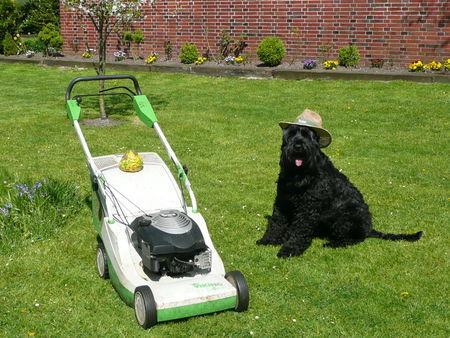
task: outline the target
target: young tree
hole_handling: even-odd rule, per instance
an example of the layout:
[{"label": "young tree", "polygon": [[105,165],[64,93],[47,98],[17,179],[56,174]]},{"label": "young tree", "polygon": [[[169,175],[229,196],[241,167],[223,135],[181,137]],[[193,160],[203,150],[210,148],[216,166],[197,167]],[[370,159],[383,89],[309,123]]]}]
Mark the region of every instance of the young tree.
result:
[{"label": "young tree", "polygon": [[[71,10],[79,14],[81,17],[88,18],[93,25],[97,33],[97,43],[98,61],[94,68],[99,76],[106,74],[106,52],[108,37],[119,27],[127,26],[133,21],[141,17],[144,5],[148,4],[153,5],[155,0],[62,0],[65,5]],[[102,119],[107,119],[107,115],[105,111],[103,96],[100,96],[100,114]],[[104,90],[104,81],[99,81],[99,90]]]}]

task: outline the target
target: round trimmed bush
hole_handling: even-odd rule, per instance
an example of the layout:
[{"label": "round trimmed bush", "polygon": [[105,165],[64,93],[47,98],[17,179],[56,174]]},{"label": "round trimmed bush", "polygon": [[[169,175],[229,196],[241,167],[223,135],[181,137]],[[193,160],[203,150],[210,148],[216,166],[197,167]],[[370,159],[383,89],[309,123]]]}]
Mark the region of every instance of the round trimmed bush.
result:
[{"label": "round trimmed bush", "polygon": [[277,37],[265,37],[261,42],[258,47],[257,54],[259,58],[265,65],[272,66],[276,66],[280,64],[286,53],[286,51],[282,40]]},{"label": "round trimmed bush", "polygon": [[51,23],[49,23],[39,32],[38,37],[39,39],[45,47],[45,49],[44,54],[48,55],[50,51],[50,48],[54,48],[57,51],[61,50],[64,41],[61,35],[58,27]]},{"label": "round trimmed bush", "polygon": [[193,63],[197,60],[200,55],[199,51],[195,45],[188,42],[186,42],[182,47],[179,55],[181,63],[189,64]]},{"label": "round trimmed bush", "polygon": [[339,65],[346,67],[356,67],[360,59],[360,54],[358,48],[352,45],[348,45],[339,49],[338,54],[338,59]]}]

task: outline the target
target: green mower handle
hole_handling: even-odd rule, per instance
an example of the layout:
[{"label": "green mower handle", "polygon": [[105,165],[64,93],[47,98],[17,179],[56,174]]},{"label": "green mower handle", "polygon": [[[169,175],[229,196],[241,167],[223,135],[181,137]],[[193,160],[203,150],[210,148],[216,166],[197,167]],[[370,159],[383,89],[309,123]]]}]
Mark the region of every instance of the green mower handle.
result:
[{"label": "green mower handle", "polygon": [[137,94],[138,95],[142,95],[142,93],[138,82],[136,78],[132,75],[127,74],[123,74],[121,75],[109,75],[97,76],[79,77],[74,79],[70,82],[68,87],[66,91],[65,98],[66,101],[71,99],[71,93],[73,88],[76,83],[86,81],[99,81],[106,80],[125,79],[129,79],[133,81],[135,90]]},{"label": "green mower handle", "polygon": [[[115,87],[110,89],[124,88],[131,92],[132,96],[127,93],[116,93],[120,95],[123,94],[129,95],[132,99],[135,110],[138,116],[144,123],[150,127],[153,127],[154,123],[157,122],[157,118],[150,103],[145,95],[142,94],[138,81],[133,75],[125,74],[120,75],[107,75],[99,76],[79,77],[72,80],[69,84],[65,94],[66,106],[68,116],[73,124],[74,121],[79,119],[81,113],[81,109],[78,100],[71,98],[72,90],[76,83],[86,81],[95,81],[123,79],[128,79],[133,81],[136,93],[132,92],[128,87]],[[108,95],[104,93],[94,94],[97,95]],[[91,95],[78,95],[81,96],[93,96]],[[115,94],[108,94],[113,95]]]}]

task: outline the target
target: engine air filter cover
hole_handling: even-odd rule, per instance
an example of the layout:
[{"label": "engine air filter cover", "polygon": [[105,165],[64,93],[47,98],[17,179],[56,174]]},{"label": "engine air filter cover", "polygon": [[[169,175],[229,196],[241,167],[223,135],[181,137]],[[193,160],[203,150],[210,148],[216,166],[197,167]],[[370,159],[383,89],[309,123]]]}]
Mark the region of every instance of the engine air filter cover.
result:
[{"label": "engine air filter cover", "polygon": [[160,212],[138,217],[131,223],[130,227],[135,231],[137,238],[137,247],[142,250],[142,241],[148,246],[152,255],[161,255],[196,252],[207,248],[202,234],[200,229],[193,219],[187,215],[177,210],[165,210]]}]

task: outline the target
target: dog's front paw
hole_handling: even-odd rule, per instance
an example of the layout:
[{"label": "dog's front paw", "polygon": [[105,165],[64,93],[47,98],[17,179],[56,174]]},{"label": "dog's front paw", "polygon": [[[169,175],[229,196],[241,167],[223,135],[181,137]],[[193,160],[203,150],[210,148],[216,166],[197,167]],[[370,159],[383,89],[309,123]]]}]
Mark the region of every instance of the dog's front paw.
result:
[{"label": "dog's front paw", "polygon": [[307,248],[308,247],[293,246],[289,246],[283,245],[279,251],[277,255],[278,257],[283,258],[298,256],[304,253],[304,252]]},{"label": "dog's front paw", "polygon": [[294,248],[286,247],[288,246],[283,246],[279,251],[277,254],[277,257],[282,258],[286,258],[300,255],[300,252]]},{"label": "dog's front paw", "polygon": [[269,244],[267,239],[262,238],[256,241],[257,246],[258,245],[267,245]]},{"label": "dog's front paw", "polygon": [[280,240],[275,240],[270,238],[262,237],[261,239],[256,241],[256,244],[259,245],[281,245],[282,243],[282,241]]},{"label": "dog's front paw", "polygon": [[280,258],[287,258],[291,257],[291,254],[289,252],[280,250],[277,254],[277,257]]}]

